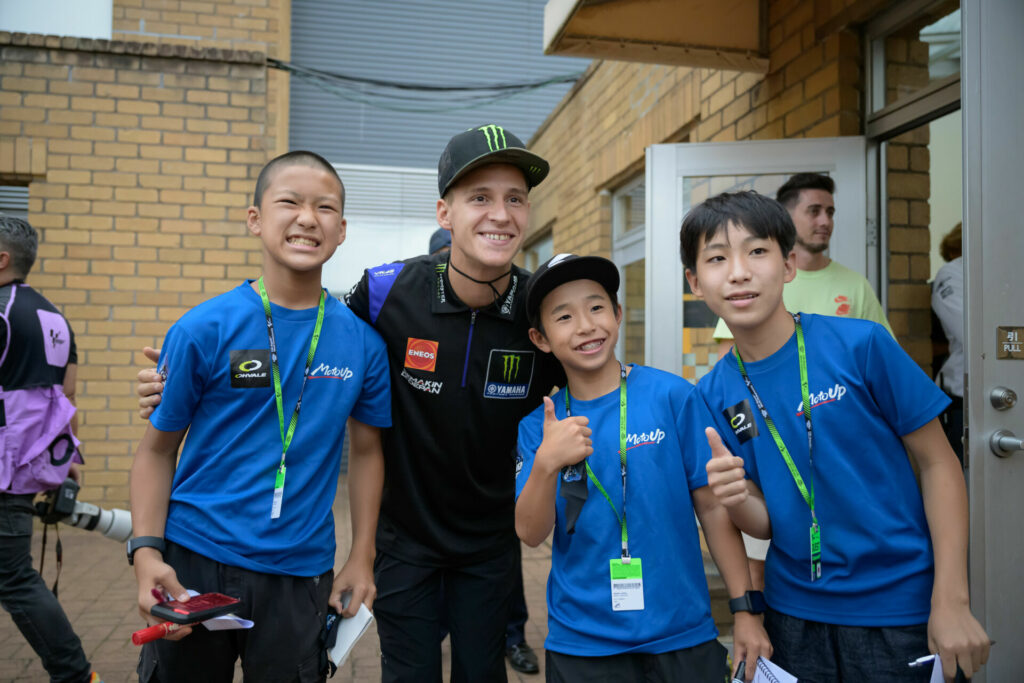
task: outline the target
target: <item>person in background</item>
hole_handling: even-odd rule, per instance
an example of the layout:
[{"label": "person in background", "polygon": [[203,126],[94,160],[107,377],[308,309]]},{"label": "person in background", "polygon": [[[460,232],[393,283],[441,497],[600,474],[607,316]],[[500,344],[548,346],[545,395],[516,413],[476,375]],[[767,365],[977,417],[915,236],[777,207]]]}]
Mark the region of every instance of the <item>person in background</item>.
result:
[{"label": "person in background", "polygon": [[451,246],[451,232],[442,227],[440,227],[432,233],[429,242],[428,254],[433,255],[450,252]]},{"label": "person in background", "polygon": [[65,683],[102,683],[88,661],[81,644],[55,594],[49,590],[31,562],[33,499],[37,493],[55,488],[69,476],[80,484],[81,480],[74,400],[77,364],[75,339],[68,322],[53,305],[24,281],[34,264],[39,240],[35,229],[25,220],[0,214],[0,602],[41,660],[52,681]]},{"label": "person in background", "polygon": [[939,371],[936,382],[950,398],[952,402],[939,418],[945,432],[962,466],[964,453],[963,438],[963,397],[965,368],[964,355],[964,318],[963,299],[964,275],[962,253],[962,224],[958,223],[943,239],[940,246],[940,253],[946,262],[938,271],[932,285],[931,306],[940,322],[944,333],[948,341],[949,355]]}]

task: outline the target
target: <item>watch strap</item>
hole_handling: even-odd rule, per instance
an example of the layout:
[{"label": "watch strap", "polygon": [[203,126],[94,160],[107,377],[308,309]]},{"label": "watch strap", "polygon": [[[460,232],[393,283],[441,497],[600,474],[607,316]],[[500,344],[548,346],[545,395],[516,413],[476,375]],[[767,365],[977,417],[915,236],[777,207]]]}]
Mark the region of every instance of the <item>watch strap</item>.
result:
[{"label": "watch strap", "polygon": [[736,598],[730,599],[729,604],[730,612],[734,614],[740,611],[749,612],[753,614],[760,614],[765,612],[767,606],[761,591],[747,591],[744,595]]},{"label": "watch strap", "polygon": [[156,549],[162,554],[166,551],[166,543],[164,538],[153,536],[141,536],[129,539],[126,545],[128,564],[134,565],[134,554],[138,549],[148,547]]}]

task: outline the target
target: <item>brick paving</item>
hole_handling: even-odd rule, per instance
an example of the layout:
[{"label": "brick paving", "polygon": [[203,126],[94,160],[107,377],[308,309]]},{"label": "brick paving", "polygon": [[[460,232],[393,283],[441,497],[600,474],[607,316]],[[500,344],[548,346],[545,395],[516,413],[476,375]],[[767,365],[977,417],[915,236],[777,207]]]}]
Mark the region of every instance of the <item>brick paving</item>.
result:
[{"label": "brick paving", "polygon": [[[135,671],[139,649],[130,642],[131,632],[144,626],[137,612],[134,574],[125,560],[123,545],[89,532],[61,525],[64,564],[59,583],[61,602],[82,642],[87,656],[106,683],[119,683],[138,680]],[[528,642],[536,648],[543,668],[543,651],[540,647],[546,636],[546,606],[544,596],[550,557],[550,545],[544,544],[536,549],[524,548],[524,578],[530,619],[526,626]],[[6,613],[0,612],[0,683],[45,683],[48,678],[38,659]],[[375,628],[371,628],[358,644],[346,663],[331,681],[342,683],[369,683],[380,681],[379,646]],[[347,491],[343,477],[340,483],[335,513],[340,566],[349,549],[349,535]],[[54,535],[51,527],[43,576],[51,586],[55,574]],[[38,567],[42,528],[37,528],[33,541],[33,564]],[[542,681],[544,676],[523,676],[509,668],[509,681]],[[449,675],[448,639],[443,644],[445,681]],[[236,671],[236,680],[241,681],[240,671]]]},{"label": "brick paving", "polygon": [[[144,626],[137,612],[134,574],[125,561],[123,546],[97,534],[61,526],[64,564],[60,580],[61,602],[82,642],[87,656],[106,683],[119,683],[136,680],[138,649],[130,641],[131,632]],[[523,563],[525,592],[530,618],[526,626],[527,642],[533,646],[540,660],[541,674],[534,676],[522,675],[508,668],[509,680],[515,683],[543,682],[544,651],[542,646],[547,632],[545,590],[551,555],[550,545],[545,543],[533,550],[524,546]],[[0,683],[44,683],[48,678],[38,659],[7,614],[0,615]],[[375,628],[371,628],[356,646],[348,660],[331,681],[342,683],[373,683],[380,680],[379,645]],[[339,484],[339,494],[335,504],[336,533],[339,551],[338,567],[348,552],[349,542],[347,490],[343,476]],[[54,536],[51,529],[44,574],[49,586],[55,575]],[[449,678],[448,638],[443,645],[444,681]],[[34,539],[33,559],[38,568],[41,533],[37,530]],[[720,579],[709,576],[713,594],[721,598]],[[717,621],[725,618],[719,598],[714,611]],[[235,681],[242,681],[240,671],[236,671]],[[727,626],[720,623],[720,631],[727,632]]]}]

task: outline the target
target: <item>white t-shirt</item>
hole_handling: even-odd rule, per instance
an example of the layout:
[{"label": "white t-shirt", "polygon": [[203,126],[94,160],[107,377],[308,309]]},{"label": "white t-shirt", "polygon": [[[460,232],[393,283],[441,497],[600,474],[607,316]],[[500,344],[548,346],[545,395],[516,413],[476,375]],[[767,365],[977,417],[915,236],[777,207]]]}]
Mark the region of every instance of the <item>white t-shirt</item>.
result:
[{"label": "white t-shirt", "polygon": [[944,332],[949,342],[949,356],[943,365],[936,380],[940,387],[955,396],[963,397],[964,365],[964,330],[963,281],[964,275],[962,257],[958,257],[940,267],[933,282],[931,305],[941,323]]}]

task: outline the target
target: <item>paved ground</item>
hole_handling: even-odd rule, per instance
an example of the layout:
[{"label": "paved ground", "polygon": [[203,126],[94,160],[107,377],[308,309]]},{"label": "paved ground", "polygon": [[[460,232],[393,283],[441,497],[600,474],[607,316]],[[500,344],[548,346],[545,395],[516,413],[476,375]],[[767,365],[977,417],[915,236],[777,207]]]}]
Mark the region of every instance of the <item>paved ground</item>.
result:
[{"label": "paved ground", "polygon": [[[123,545],[89,532],[61,526],[64,564],[60,579],[61,601],[83,643],[87,656],[107,683],[134,681],[138,650],[130,641],[131,632],[144,626],[137,612],[134,575],[125,560]],[[550,546],[546,543],[535,549],[524,548],[523,563],[525,590],[530,619],[527,624],[527,640],[537,651],[542,667],[540,676],[525,676],[508,669],[509,681],[526,683],[543,681],[543,643],[547,633],[545,589],[550,562]],[[37,658],[6,613],[0,613],[0,683],[44,683],[48,679]],[[378,639],[374,628],[363,637],[344,666],[332,680],[342,683],[372,683],[380,680]],[[349,532],[346,489],[342,480],[335,509],[339,553],[347,553]],[[55,572],[54,537],[51,529],[44,574],[50,585]],[[38,567],[41,533],[35,533],[33,556]],[[444,646],[444,679],[448,680],[449,670],[446,639]],[[716,605],[716,617],[720,617],[721,607]],[[712,591],[716,592],[716,584],[712,578]],[[240,672],[235,679],[241,681]]]},{"label": "paved ground", "polygon": [[[134,682],[139,649],[130,643],[131,632],[144,626],[135,606],[136,592],[133,572],[125,560],[123,545],[96,534],[62,526],[63,566],[59,584],[61,601],[94,667],[108,683]],[[0,683],[44,683],[48,678],[38,659],[6,613],[0,612]],[[545,544],[536,549],[525,548],[523,564],[526,593],[530,619],[527,625],[527,641],[536,646],[543,666],[543,651],[540,647],[546,635],[546,608],[544,594],[550,559],[550,546]],[[375,629],[371,629],[357,645],[351,657],[331,681],[342,683],[367,683],[380,681],[379,647]],[[343,559],[349,545],[347,498],[346,494],[338,496],[335,511],[339,556]],[[54,535],[51,527],[43,573],[50,586],[55,575]],[[509,668],[509,681],[541,682],[544,676],[522,676]],[[41,533],[37,530],[34,539],[33,563],[38,567]],[[449,674],[447,638],[444,644],[445,681]],[[338,493],[346,491],[343,480]]]}]

